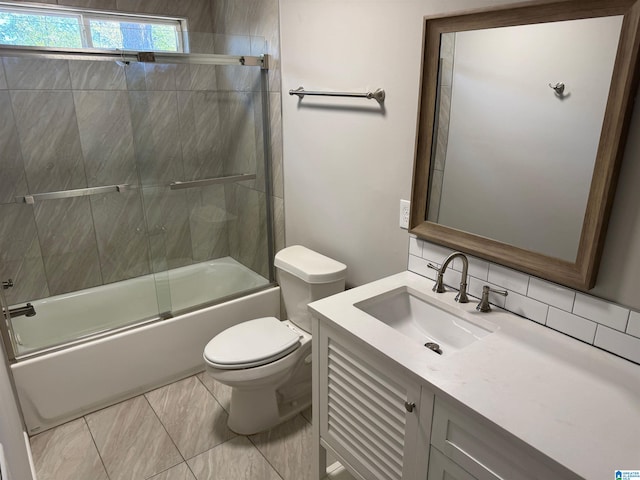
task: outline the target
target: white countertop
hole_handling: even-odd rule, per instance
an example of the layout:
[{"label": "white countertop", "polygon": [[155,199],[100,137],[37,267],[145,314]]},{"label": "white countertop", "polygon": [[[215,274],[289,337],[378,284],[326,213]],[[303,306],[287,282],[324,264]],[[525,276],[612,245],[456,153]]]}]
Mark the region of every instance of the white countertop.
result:
[{"label": "white countertop", "polygon": [[[474,298],[467,305],[454,302],[455,292],[436,294],[431,291],[433,281],[410,272],[403,272],[310,304],[315,316],[332,322],[358,337],[422,380],[431,385],[436,395],[450,396],[585,479],[599,480],[613,478],[616,469],[640,469],[640,366],[495,307],[491,313],[476,312]],[[497,331],[454,353],[439,356],[357,308],[353,304],[402,286],[408,286],[433,299],[444,309],[457,312],[468,319],[480,316],[499,327]]]}]

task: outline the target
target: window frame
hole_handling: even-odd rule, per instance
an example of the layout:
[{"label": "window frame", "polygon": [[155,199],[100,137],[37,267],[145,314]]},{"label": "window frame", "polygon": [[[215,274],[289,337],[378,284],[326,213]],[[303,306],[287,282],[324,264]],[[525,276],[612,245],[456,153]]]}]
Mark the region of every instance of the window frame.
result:
[{"label": "window frame", "polygon": [[[118,21],[154,25],[169,25],[176,28],[177,51],[153,50],[154,52],[167,53],[189,53],[187,19],[182,17],[175,17],[106,11],[59,6],[47,6],[41,5],[33,6],[4,2],[0,2],[0,12],[30,15],[43,15],[53,17],[74,17],[78,19],[81,44],[80,50],[97,50],[107,52],[123,51],[117,48],[111,49],[94,47],[91,32],[90,20],[109,21]],[[42,46],[34,45],[15,45],[0,43],[0,47],[53,48],[65,51],[77,51],[78,49],[62,47],[51,45]],[[124,51],[138,51],[124,47]]]}]

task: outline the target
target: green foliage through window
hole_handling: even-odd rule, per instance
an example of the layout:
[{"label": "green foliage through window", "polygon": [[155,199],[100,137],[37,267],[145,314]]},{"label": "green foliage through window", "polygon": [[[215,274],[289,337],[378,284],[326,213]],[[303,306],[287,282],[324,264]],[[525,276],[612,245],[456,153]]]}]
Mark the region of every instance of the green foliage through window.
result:
[{"label": "green foliage through window", "polygon": [[82,48],[82,40],[79,16],[59,16],[15,13],[0,11],[0,42],[9,45],[76,48]]},{"label": "green foliage through window", "polygon": [[0,44],[22,46],[69,48],[83,48],[114,49],[140,51],[182,52],[181,36],[182,34],[180,21],[146,19],[138,17],[133,18],[117,15],[103,15],[97,16],[79,11],[57,11],[40,8],[30,10],[18,7],[10,9],[0,7]]}]

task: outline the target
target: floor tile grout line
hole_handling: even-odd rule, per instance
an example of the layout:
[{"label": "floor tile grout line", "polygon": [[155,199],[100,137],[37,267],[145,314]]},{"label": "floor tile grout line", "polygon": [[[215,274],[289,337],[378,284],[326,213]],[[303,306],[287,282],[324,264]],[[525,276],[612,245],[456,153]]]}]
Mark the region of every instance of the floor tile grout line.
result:
[{"label": "floor tile grout line", "polygon": [[211,392],[204,382],[199,378],[200,373],[202,373],[206,375],[206,370],[205,372],[201,372],[195,375],[196,379],[203,385],[205,389],[214,399],[227,415],[229,415],[229,412],[225,408],[220,401],[213,392]]},{"label": "floor tile grout line", "polygon": [[[202,452],[197,453],[187,458],[180,450],[158,414],[153,407],[150,402],[146,395],[154,391],[155,389],[145,393],[141,396],[144,396],[151,409],[172,442],[178,451],[183,460],[183,462],[188,464],[187,461],[192,459],[199,455],[200,455],[239,436],[241,436],[233,432],[234,436],[225,440],[210,448]],[[217,400],[213,394],[200,382],[204,387],[207,392],[211,395],[218,404]],[[198,381],[197,374],[175,382],[173,383],[177,383],[188,379],[195,376]],[[226,411],[220,404],[220,406],[226,414]],[[173,465],[171,468],[175,467],[177,465]]]},{"label": "floor tile grout line", "polygon": [[252,445],[265,460],[282,480],[285,480],[284,475],[280,473],[280,472],[269,460],[266,456],[255,443],[250,437],[248,434],[246,437]]},{"label": "floor tile grout line", "polygon": [[[149,401],[146,395],[152,391],[145,393],[141,395],[145,400],[151,409],[151,410],[159,422],[163,429],[181,457],[183,462],[187,462],[184,456],[180,450],[164,424],[158,414],[153,407]],[[173,468],[180,463],[173,465],[168,468]],[[160,473],[162,472],[157,472]],[[154,474],[155,475],[158,473]]]},{"label": "floor tile grout line", "polygon": [[182,464],[183,463],[189,468],[187,463],[184,461],[182,462],[177,464],[169,467],[159,472],[155,473],[148,477],[145,477],[145,480],[149,480],[158,475],[160,475]]},{"label": "floor tile grout line", "polygon": [[191,473],[194,479],[199,480],[195,473],[187,461],[185,459],[185,463],[188,469]]},{"label": "floor tile grout line", "polygon": [[[188,461],[213,449],[239,436],[233,432],[235,436],[224,441],[204,451],[187,458],[183,455],[158,414],[153,407],[146,395],[157,389],[154,389],[142,394],[160,423],[179,453],[187,467],[195,479],[198,480],[196,475],[189,464]],[[200,372],[198,373],[177,381],[174,384],[187,379],[193,377],[202,385],[207,393],[213,397],[213,398],[219,405],[225,413],[227,413],[215,396],[198,377],[199,374],[204,372]],[[154,476],[164,472],[179,465],[179,464],[171,466],[162,472],[157,473],[146,479],[148,480]]]},{"label": "floor tile grout line", "polygon": [[89,425],[87,419],[86,421],[86,416],[83,416],[82,419],[84,422],[90,434],[92,441],[100,460],[103,467],[108,480],[112,479],[107,469],[106,465],[98,447],[94,436]]}]

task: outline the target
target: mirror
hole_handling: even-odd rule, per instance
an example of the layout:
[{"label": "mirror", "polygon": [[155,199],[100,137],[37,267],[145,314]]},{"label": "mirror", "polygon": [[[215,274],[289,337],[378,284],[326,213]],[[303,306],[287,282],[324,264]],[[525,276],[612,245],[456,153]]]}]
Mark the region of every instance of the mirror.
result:
[{"label": "mirror", "polygon": [[592,288],[595,281],[637,81],[639,0],[612,1],[597,0],[528,3],[520,6],[425,19],[422,86],[413,183],[410,231],[423,239],[454,248],[565,285],[581,289]]}]

